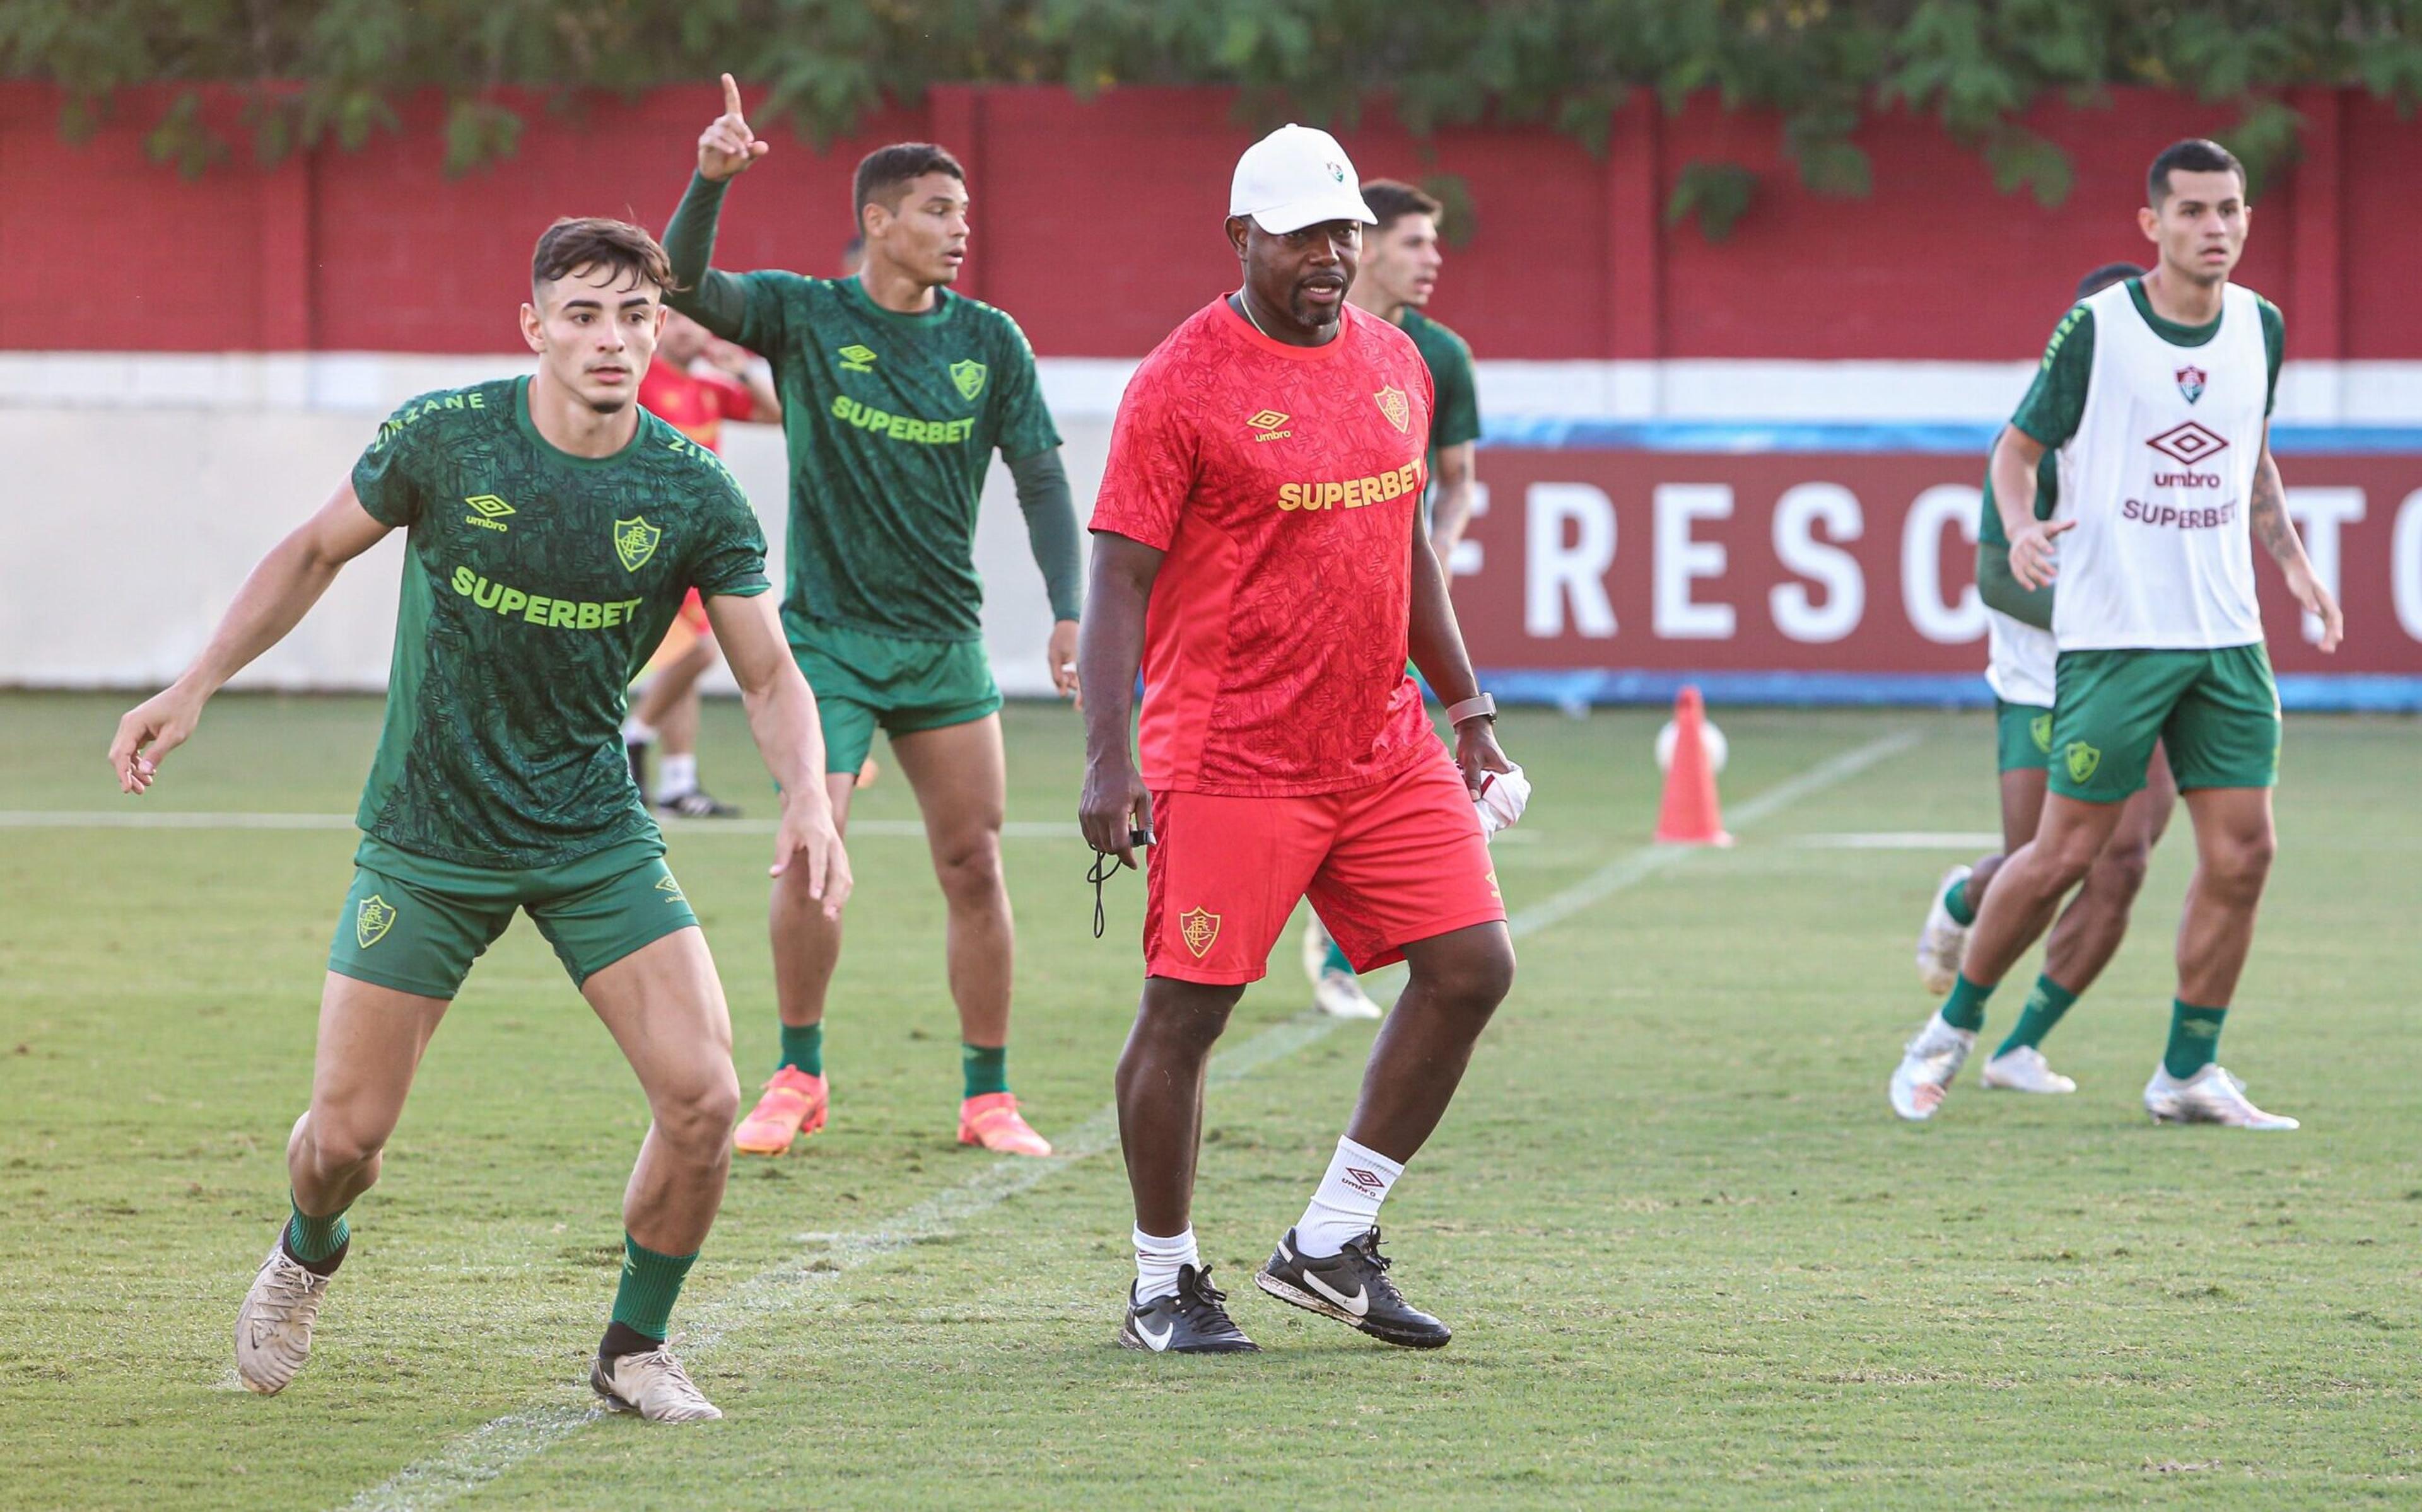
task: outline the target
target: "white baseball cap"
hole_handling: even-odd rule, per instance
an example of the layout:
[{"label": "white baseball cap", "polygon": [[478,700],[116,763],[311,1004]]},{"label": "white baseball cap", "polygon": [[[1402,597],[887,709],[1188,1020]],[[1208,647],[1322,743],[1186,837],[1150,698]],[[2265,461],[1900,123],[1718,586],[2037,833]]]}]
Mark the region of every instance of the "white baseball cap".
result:
[{"label": "white baseball cap", "polygon": [[1375,226],[1377,222],[1360,192],[1358,175],[1341,145],[1326,131],[1289,123],[1268,134],[1245,151],[1238,161],[1233,180],[1230,215],[1249,215],[1271,234],[1283,234],[1329,221],[1348,220]]}]

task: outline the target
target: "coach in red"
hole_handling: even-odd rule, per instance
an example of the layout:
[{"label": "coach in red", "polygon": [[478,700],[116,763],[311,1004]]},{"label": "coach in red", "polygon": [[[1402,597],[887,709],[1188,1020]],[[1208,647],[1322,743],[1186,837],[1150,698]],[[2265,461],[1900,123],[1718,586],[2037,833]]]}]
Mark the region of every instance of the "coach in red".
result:
[{"label": "coach in red", "polygon": [[[1190,317],[1146,359],[1122,398],[1101,493],[1079,654],[1089,741],[1080,818],[1089,842],[1132,867],[1139,841],[1149,849],[1144,994],[1117,1075],[1121,1130],[1135,1202],[1138,1274],[1119,1338],[1154,1352],[1253,1350],[1207,1279],[1189,1224],[1205,1062],[1246,983],[1257,979],[1297,901],[1307,895],[1359,972],[1405,959],[1411,977],[1378,1037],[1348,1130],[1306,1212],[1254,1279],[1263,1291],[1397,1345],[1436,1348],[1451,1331],[1404,1301],[1379,1251],[1378,1206],[1437,1125],[1516,967],[1504,913],[1471,796],[1484,772],[1506,771],[1489,699],[1478,691],[1439,566],[1417,523],[1433,403],[1428,369],[1408,337],[1345,303],[1370,214],[1345,153],[1327,132],[1288,125],[1250,148],[1237,164],[1225,232],[1244,269],[1243,287]],[[1457,748],[1450,761],[1406,669],[1408,655],[1449,705]],[[1140,663],[1146,684],[1137,762],[1129,752],[1130,694]]]}]

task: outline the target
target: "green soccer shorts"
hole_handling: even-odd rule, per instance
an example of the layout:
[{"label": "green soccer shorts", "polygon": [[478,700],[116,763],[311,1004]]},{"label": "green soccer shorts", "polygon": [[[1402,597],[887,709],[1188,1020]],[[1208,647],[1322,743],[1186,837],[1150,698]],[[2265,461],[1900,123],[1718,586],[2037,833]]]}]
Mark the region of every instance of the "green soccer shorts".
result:
[{"label": "green soccer shorts", "polygon": [[805,637],[794,636],[791,652],[818,701],[827,773],[857,773],[869,754],[877,725],[892,737],[978,721],[997,711],[1003,702],[981,641],[924,641],[892,637],[838,626],[818,625]]},{"label": "green soccer shorts", "polygon": [[660,838],[642,835],[561,865],[527,870],[490,870],[414,855],[366,836],[356,854],[356,874],[340,913],[328,964],[338,974],[417,995],[452,1000],[475,960],[509,926],[516,909],[526,909],[578,987],[592,974],[675,930],[696,925],[696,916],[664,861]]},{"label": "green soccer shorts", "polygon": [[2013,703],[1997,699],[1997,771],[2003,772],[2024,770],[2046,771],[2051,765],[2053,709],[2046,707]]},{"label": "green soccer shorts", "polygon": [[2260,643],[2215,649],[2108,649],[2062,651],[2058,657],[2049,790],[2090,803],[2120,803],[2145,785],[2147,764],[2157,740],[2164,745],[2179,789],[2272,787],[2277,780],[2282,721],[2267,650]]}]

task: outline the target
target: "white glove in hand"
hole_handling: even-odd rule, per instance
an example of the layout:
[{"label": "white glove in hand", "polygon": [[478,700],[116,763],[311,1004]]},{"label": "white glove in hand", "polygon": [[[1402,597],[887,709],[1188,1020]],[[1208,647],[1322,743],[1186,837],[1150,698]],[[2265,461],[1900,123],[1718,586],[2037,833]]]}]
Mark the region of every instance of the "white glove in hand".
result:
[{"label": "white glove in hand", "polygon": [[1518,823],[1531,795],[1532,785],[1519,767],[1516,766],[1506,772],[1483,772],[1483,787],[1475,799],[1484,834],[1491,836]]}]

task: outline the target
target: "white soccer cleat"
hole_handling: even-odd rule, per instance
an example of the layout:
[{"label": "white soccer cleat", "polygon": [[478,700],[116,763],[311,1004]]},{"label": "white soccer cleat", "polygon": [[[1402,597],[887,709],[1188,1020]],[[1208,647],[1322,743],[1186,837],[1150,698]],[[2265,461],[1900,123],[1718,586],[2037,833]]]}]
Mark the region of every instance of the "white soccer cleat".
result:
[{"label": "white soccer cleat", "polygon": [[2076,1091],[2075,1080],[2052,1070],[2041,1052],[2035,1047],[2023,1046],[1988,1059],[1980,1068],[1980,1083],[1989,1088],[2042,1094],[2068,1094]]},{"label": "white soccer cleat", "polygon": [[1905,1047],[1904,1054],[1890,1082],[1888,1095],[1894,1113],[1908,1121],[1927,1121],[1939,1108],[1974,1044],[1976,1034],[1948,1025],[1938,1011]]},{"label": "white soccer cleat", "polygon": [[1951,867],[1935,886],[1916,950],[1915,960],[1926,992],[1939,997],[1949,992],[1961,967],[1970,928],[1953,918],[1943,901],[1943,895],[1956,882],[1968,879],[1973,869],[1963,865]]},{"label": "white soccer cleat", "polygon": [[1319,1011],[1328,1016],[1343,1020],[1378,1020],[1384,1016],[1384,1010],[1364,992],[1358,978],[1348,973],[1331,971],[1323,973],[1314,987],[1314,1002]]},{"label": "white soccer cleat", "polygon": [[592,1364],[591,1386],[612,1411],[636,1413],[650,1422],[681,1423],[721,1419],[722,1412],[704,1397],[668,1349],[661,1347],[653,1350],[618,1355],[609,1363],[601,1357]]},{"label": "white soccer cleat", "polygon": [[1301,941],[1301,957],[1306,975],[1313,982],[1314,1005],[1322,1014],[1343,1020],[1376,1020],[1384,1017],[1384,1010],[1364,992],[1358,979],[1352,973],[1336,971],[1328,964],[1330,937],[1315,912],[1308,920]]},{"label": "white soccer cleat", "polygon": [[2164,1068],[2158,1068],[2144,1093],[2145,1107],[2156,1123],[2210,1123],[2260,1131],[2296,1130],[2301,1125],[2296,1118],[2267,1113],[2253,1104],[2244,1093],[2242,1082],[2213,1062],[2201,1068],[2194,1076],[2182,1080],[2173,1078]]},{"label": "white soccer cleat", "polygon": [[284,1253],[282,1227],[279,1239],[260,1265],[241,1307],[235,1329],[236,1366],[241,1384],[253,1393],[271,1396],[283,1390],[307,1364],[315,1326],[331,1278],[317,1275]]}]

